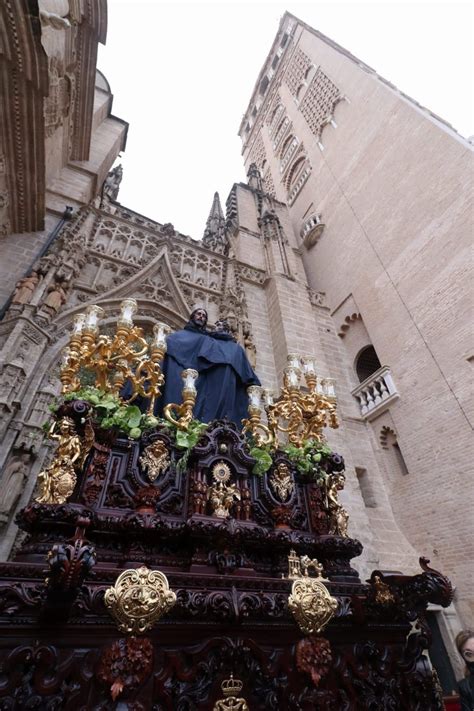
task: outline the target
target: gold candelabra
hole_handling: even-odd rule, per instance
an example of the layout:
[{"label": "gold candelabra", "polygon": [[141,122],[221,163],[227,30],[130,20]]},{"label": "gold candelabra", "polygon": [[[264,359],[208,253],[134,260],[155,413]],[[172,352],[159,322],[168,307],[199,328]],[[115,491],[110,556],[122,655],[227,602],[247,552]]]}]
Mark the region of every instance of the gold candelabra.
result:
[{"label": "gold candelabra", "polygon": [[197,394],[195,383],[199,373],[193,369],[184,369],[181,374],[184,382],[182,393],[183,400],[182,404],[171,403],[165,406],[164,411],[164,415],[167,420],[175,425],[178,429],[187,430],[189,425],[193,418],[193,410]]},{"label": "gold candelabra", "polygon": [[[295,354],[288,354],[288,366],[284,370],[284,379],[280,395],[276,400],[270,391],[254,386],[248,387],[249,403],[249,418],[243,421],[243,431],[252,434],[258,446],[272,443],[275,448],[280,447],[279,433],[285,434],[292,445],[299,447],[308,439],[323,440],[322,430],[326,427],[337,428],[339,424],[336,412],[336,398],[334,380],[329,378],[321,378],[317,375],[315,361],[313,357],[301,357]],[[262,423],[262,407],[261,402],[262,394],[267,418],[267,425]],[[301,388],[301,376],[303,372],[307,388],[304,392]]]},{"label": "gold candelabra", "polygon": [[148,412],[152,414],[156,398],[160,395],[160,388],[165,380],[160,367],[166,351],[166,336],[171,330],[165,323],[156,323],[153,329],[153,340],[149,345],[144,337],[142,329],[134,325],[133,316],[137,310],[137,302],[133,299],[125,299],[121,304],[121,310],[117,323],[116,332],[113,337],[99,333],[98,323],[104,312],[100,306],[94,305],[89,306],[85,314],[79,314],[74,320],[72,333],[68,345],[63,351],[63,359],[60,374],[63,395],[80,389],[80,371],[89,371],[94,374],[96,387],[121,397],[125,383],[131,387],[124,400],[129,404],[139,395],[149,400]]}]

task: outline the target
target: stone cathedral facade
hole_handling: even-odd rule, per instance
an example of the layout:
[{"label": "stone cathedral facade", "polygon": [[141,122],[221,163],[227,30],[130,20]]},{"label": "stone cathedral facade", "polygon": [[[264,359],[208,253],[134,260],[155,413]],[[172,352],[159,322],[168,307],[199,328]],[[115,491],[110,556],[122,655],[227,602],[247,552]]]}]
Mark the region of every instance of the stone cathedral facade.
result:
[{"label": "stone cathedral facade", "polygon": [[287,12],[283,18],[239,129],[249,181],[232,185],[224,210],[216,193],[202,241],[180,235],[171,224],[156,223],[118,202],[121,168],[111,168],[126,139],[127,124],[113,116],[110,87],[95,66],[97,43],[105,39],[105,3],[52,0],[32,9],[31,3],[6,0],[0,11],[10,40],[0,60],[7,103],[0,108],[4,144],[0,146],[1,284],[3,307],[0,328],[1,558],[9,558],[17,540],[15,513],[31,500],[38,474],[51,454],[41,427],[59,390],[58,366],[74,317],[95,302],[106,311],[105,323],[115,321],[125,296],[139,301],[139,322],[147,331],[157,319],[181,329],[194,305],[204,305],[212,323],[225,317],[265,385],[276,390],[288,353],[315,355],[321,375],[336,378],[341,427],[327,434],[330,444],[345,455],[348,476],[343,501],[350,514],[350,533],[364,544],[364,558],[357,563],[361,573],[377,568],[415,572],[419,555],[425,555],[451,578],[457,589],[455,607],[435,613],[446,647],[459,627],[472,619],[472,527],[468,507],[472,413],[469,409],[470,343],[467,261],[470,235],[467,185],[471,160],[469,144],[448,126],[397,90],[357,58]]}]

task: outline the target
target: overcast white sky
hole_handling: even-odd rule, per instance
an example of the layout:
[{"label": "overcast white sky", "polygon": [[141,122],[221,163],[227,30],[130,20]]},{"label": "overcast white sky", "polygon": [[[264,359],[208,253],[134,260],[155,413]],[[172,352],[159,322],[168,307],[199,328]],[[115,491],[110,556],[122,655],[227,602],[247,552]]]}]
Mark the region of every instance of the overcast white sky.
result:
[{"label": "overcast white sky", "polygon": [[98,66],[109,81],[114,95],[113,113],[130,123],[126,152],[121,159],[124,175],[118,200],[124,205],[162,223],[171,221],[177,230],[194,238],[201,238],[215,189],[220,193],[223,208],[232,184],[245,179],[238,128],[259,72],[268,53],[285,9],[336,41],[406,93],[453,125],[463,137],[474,134],[473,5],[465,2],[364,2],[334,0],[330,3],[220,2],[209,3],[153,0],[108,0],[108,43],[100,49]]}]

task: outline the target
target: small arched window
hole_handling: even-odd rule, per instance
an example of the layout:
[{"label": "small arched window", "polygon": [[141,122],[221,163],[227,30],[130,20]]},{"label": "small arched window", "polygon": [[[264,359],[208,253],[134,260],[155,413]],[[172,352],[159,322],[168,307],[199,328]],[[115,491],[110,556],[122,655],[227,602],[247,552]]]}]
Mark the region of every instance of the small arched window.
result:
[{"label": "small arched window", "polygon": [[356,359],[355,366],[356,373],[360,383],[363,382],[374,373],[381,368],[381,363],[373,346],[369,345],[362,349]]},{"label": "small arched window", "polygon": [[290,134],[284,141],[280,152],[280,156],[283,157],[287,149],[294,138],[294,134]]},{"label": "small arched window", "polygon": [[290,190],[296,179],[305,161],[305,156],[302,156],[294,163],[290,171],[286,180],[286,186],[287,190]]}]

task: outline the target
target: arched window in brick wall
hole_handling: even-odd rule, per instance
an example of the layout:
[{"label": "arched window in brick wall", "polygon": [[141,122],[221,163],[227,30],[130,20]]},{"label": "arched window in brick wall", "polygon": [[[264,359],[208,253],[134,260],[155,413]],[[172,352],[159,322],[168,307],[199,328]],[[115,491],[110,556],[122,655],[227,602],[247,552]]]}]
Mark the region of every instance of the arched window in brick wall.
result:
[{"label": "arched window in brick wall", "polygon": [[292,133],[283,141],[281,149],[279,153],[279,158],[283,158],[286,152],[290,145],[290,144],[294,139],[295,138],[293,133]]},{"label": "arched window in brick wall", "polygon": [[288,192],[290,191],[298,176],[300,171],[303,166],[305,162],[305,156],[303,155],[297,159],[289,171],[285,181],[285,186]]},{"label": "arched window in brick wall", "polygon": [[374,373],[381,368],[381,364],[374,347],[371,344],[363,348],[359,353],[355,361],[355,368],[358,378],[361,383],[371,376]]},{"label": "arched window in brick wall", "polygon": [[402,452],[399,445],[397,436],[394,430],[384,425],[380,433],[380,441],[383,450],[384,450],[388,453],[390,469],[395,471],[404,476],[410,474]]}]

